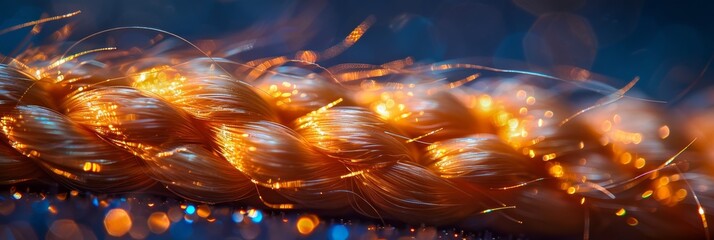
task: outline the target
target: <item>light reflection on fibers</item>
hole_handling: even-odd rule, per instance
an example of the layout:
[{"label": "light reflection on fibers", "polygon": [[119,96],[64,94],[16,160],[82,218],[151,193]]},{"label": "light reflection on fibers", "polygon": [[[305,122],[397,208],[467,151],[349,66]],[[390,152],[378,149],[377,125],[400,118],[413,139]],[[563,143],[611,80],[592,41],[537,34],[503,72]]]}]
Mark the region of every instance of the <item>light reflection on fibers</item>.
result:
[{"label": "light reflection on fibers", "polygon": [[[687,221],[674,221],[661,231],[650,229],[662,219],[698,217],[708,238],[707,208],[712,197],[710,181],[698,182],[691,176],[708,164],[689,155],[697,153],[673,140],[678,133],[655,103],[625,95],[637,81],[609,92],[579,81],[576,85],[608,96],[579,112],[564,104],[564,93],[516,80],[486,82],[483,89],[470,87],[465,84],[481,81],[476,74],[460,80],[447,71],[461,69],[526,75],[568,82],[543,74],[485,67],[466,63],[418,64],[408,61],[375,66],[343,65],[331,73],[315,62],[332,57],[358,41],[375,20],[369,17],[338,45],[322,52],[301,51],[297,59],[276,55],[242,65],[230,60],[167,52],[155,56],[102,63],[108,69],[124,71],[96,70],[78,62],[106,50],[121,51],[110,46],[59,58],[44,67],[32,61],[0,66],[0,107],[2,132],[8,143],[0,145],[4,170],[0,175],[1,183],[10,184],[40,177],[40,168],[65,185],[100,192],[139,191],[158,183],[179,196],[194,201],[212,203],[258,199],[269,208],[341,209],[348,206],[366,216],[381,216],[410,223],[453,224],[472,217],[494,218],[492,227],[545,233],[592,224],[589,209],[619,209],[614,217],[627,217],[625,224],[604,227],[634,227],[643,230],[646,237],[688,228]],[[126,235],[132,223],[125,210],[113,208],[104,223],[112,236]],[[641,201],[659,211],[657,218],[642,217]],[[346,227],[339,225],[332,228],[332,238],[348,238]],[[254,208],[247,215],[253,223],[261,223],[264,213]],[[74,13],[14,27],[5,31],[72,16]],[[277,69],[293,63],[293,74],[287,74]],[[162,216],[156,231],[165,231],[165,220]],[[195,205],[187,205],[185,214],[194,215]],[[679,169],[685,160],[695,167]],[[674,166],[678,173],[667,172],[666,166]],[[326,70],[322,73],[312,72],[311,67]],[[189,216],[184,216],[187,223],[196,220]],[[230,72],[223,65],[233,66]]]}]

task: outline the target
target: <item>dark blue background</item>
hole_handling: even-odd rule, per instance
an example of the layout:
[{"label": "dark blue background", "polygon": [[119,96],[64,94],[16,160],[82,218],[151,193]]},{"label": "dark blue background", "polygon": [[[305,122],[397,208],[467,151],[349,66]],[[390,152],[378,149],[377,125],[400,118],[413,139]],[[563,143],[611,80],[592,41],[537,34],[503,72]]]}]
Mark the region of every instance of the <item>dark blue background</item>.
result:
[{"label": "dark blue background", "polygon": [[[0,28],[38,19],[41,14],[56,15],[79,10],[84,12],[71,20],[77,22],[72,40],[100,30],[118,26],[137,25],[155,27],[173,32],[192,40],[211,38],[221,38],[259,24],[269,28],[281,17],[290,16],[298,18],[301,12],[313,17],[309,33],[297,28],[292,33],[289,25],[273,33],[273,38],[304,38],[302,49],[324,49],[338,42],[367,16],[374,15],[377,21],[360,42],[338,57],[327,62],[327,65],[347,62],[380,63],[411,56],[417,60],[436,61],[472,57],[482,57],[499,60],[510,59],[525,63],[546,67],[565,65],[575,66],[611,77],[619,87],[635,76],[641,76],[642,80],[637,87],[652,96],[664,100],[671,99],[697,79],[714,52],[714,4],[710,1],[574,0],[570,1],[547,0],[479,1],[456,0],[438,1],[349,1],[317,2],[220,0],[216,1],[170,1],[166,0],[120,1],[72,0],[68,1],[33,1],[3,2],[0,6]],[[25,29],[0,36],[0,51],[6,55],[16,47],[30,29]],[[714,74],[705,72],[695,90],[712,85]],[[36,44],[47,40],[46,35],[41,34],[32,39]],[[60,26],[65,23],[47,23],[46,29]]]}]

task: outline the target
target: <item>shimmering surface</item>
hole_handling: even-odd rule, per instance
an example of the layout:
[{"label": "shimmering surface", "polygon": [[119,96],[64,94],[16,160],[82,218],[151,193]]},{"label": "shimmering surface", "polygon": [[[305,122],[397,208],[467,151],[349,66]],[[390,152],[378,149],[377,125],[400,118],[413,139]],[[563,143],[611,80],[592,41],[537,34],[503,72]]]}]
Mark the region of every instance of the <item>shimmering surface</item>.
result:
[{"label": "shimmering surface", "polygon": [[[376,20],[369,16],[340,42],[322,51],[301,49],[299,41],[285,40],[286,53],[274,53],[250,59],[235,57],[231,44],[209,39],[195,44],[167,31],[143,27],[109,29],[98,34],[122,30],[141,30],[157,34],[144,49],[101,48],[73,44],[60,56],[52,46],[35,48],[32,44],[0,69],[3,113],[0,126],[7,140],[8,159],[3,160],[2,182],[9,186],[13,201],[25,201],[33,192],[15,190],[14,183],[35,180],[101,193],[145,192],[182,198],[188,201],[168,208],[158,227],[169,221],[166,231],[173,237],[195,234],[194,228],[184,227],[199,222],[218,223],[214,203],[258,204],[266,209],[232,210],[231,221],[241,223],[239,237],[251,239],[268,234],[261,224],[270,223],[271,210],[309,209],[350,210],[375,219],[428,224],[472,224],[472,230],[485,226],[509,230],[561,235],[577,232],[588,238],[594,229],[635,229],[621,232],[660,237],[684,232],[709,236],[706,214],[712,199],[709,158],[702,156],[709,142],[693,145],[703,132],[684,134],[659,101],[638,97],[633,90],[640,77],[625,84],[613,84],[590,72],[601,44],[592,25],[580,13],[559,11],[545,14],[521,2],[517,5],[538,16],[523,38],[523,52],[529,65],[547,67],[541,71],[498,68],[478,65],[475,60],[424,62],[407,57],[378,65],[350,63],[324,67],[318,61],[335,57],[357,43]],[[103,208],[104,229],[108,235],[144,238],[152,231],[146,224],[149,213],[131,213],[135,209],[112,205],[103,197],[91,199],[92,206]],[[467,160],[480,160],[496,147],[480,150],[473,146],[427,149],[477,133],[487,133],[508,152],[470,165]],[[83,224],[68,216],[49,225],[51,236],[84,236]],[[471,16],[485,17],[487,25],[500,26],[498,13],[481,4],[473,8],[464,6]],[[330,224],[328,237],[338,239],[355,236],[349,223]],[[478,171],[482,164],[516,177],[503,184],[483,184],[504,181],[488,175],[495,171]],[[74,16],[76,12],[8,28],[31,27],[31,37],[40,32],[40,22]],[[169,36],[180,40],[201,56],[173,50],[177,46],[162,40]],[[287,78],[273,70],[290,65],[305,71]],[[54,202],[40,208],[51,214],[61,214],[66,209]],[[271,41],[249,34],[248,50]],[[498,165],[505,159],[536,164],[523,170],[516,164]],[[77,190],[55,196],[63,201],[79,196]],[[321,18],[287,20],[291,27]],[[412,17],[406,16],[389,27],[398,30]],[[112,36],[107,36],[106,44],[124,46]],[[10,204],[2,210],[7,214],[19,208],[17,204]],[[711,110],[692,110],[704,120]],[[313,222],[302,222],[296,230],[308,230]],[[460,21],[449,24],[433,24],[441,30]],[[481,36],[498,36],[496,29]],[[299,27],[292,32],[308,33]],[[435,160],[433,168],[424,165]],[[706,72],[709,62],[696,81]]]}]

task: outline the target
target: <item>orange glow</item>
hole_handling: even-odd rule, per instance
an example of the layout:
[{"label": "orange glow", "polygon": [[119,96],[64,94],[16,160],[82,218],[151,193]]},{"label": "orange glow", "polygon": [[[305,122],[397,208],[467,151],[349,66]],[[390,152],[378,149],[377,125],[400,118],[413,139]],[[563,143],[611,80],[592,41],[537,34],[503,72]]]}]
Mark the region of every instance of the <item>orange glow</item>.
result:
[{"label": "orange glow", "polygon": [[300,217],[297,222],[296,225],[298,232],[303,235],[307,235],[313,232],[315,228],[320,224],[319,219],[314,215],[309,214],[311,215],[305,215]]},{"label": "orange glow", "polygon": [[666,139],[670,134],[670,130],[668,126],[667,125],[663,125],[665,126],[660,127],[658,131],[661,139]]},{"label": "orange glow", "polygon": [[638,225],[639,221],[635,218],[633,217],[631,217],[627,219],[627,224],[631,226],[635,226]]},{"label": "orange glow", "polygon": [[296,58],[299,60],[312,63],[316,62],[318,59],[318,54],[312,51],[301,51],[296,54]]},{"label": "orange glow", "polygon": [[617,217],[618,216],[624,216],[626,214],[626,210],[624,208],[622,208],[620,209],[616,212]]},{"label": "orange glow", "polygon": [[[610,82],[585,82],[585,86],[544,88],[540,79],[530,84],[522,71],[496,69],[465,64],[430,64],[408,58],[380,65],[326,61],[358,42],[375,20],[371,16],[327,50],[298,50],[311,45],[302,40],[285,42],[287,55],[237,54],[235,47],[258,50],[268,46],[243,40],[223,53],[223,41],[211,40],[195,45],[210,48],[203,57],[193,51],[174,51],[175,44],[161,45],[162,33],[150,41],[159,49],[118,49],[110,47],[80,52],[72,46],[66,52],[74,55],[53,56],[52,50],[39,49],[15,60],[19,63],[0,66],[0,89],[13,94],[0,94],[0,108],[7,110],[0,120],[7,156],[0,164],[9,166],[0,178],[6,184],[47,177],[77,189],[47,196],[48,225],[72,211],[63,207],[85,194],[102,214],[105,231],[99,237],[140,239],[166,233],[184,223],[229,226],[223,219],[230,214],[232,227],[241,229],[239,238],[268,237],[258,224],[269,210],[296,209],[352,210],[370,217],[425,224],[411,229],[413,234],[471,217],[504,209],[502,216],[519,223],[519,212],[533,213],[544,222],[555,222],[551,228],[589,231],[591,216],[596,230],[601,216],[615,219],[621,226],[638,226],[638,218],[643,218],[643,227],[650,227],[649,213],[664,209],[652,217],[685,214],[696,200],[705,227],[704,211],[697,196],[714,185],[699,167],[711,168],[709,149],[713,127],[705,124],[676,125],[681,119],[663,116],[669,111],[625,93],[637,80],[573,115],[567,115],[593,96],[578,96],[593,85],[597,94],[607,94]],[[266,219],[266,223],[284,225],[303,236],[333,231],[312,214],[282,215],[282,219]],[[112,193],[149,189],[164,189],[179,200],[167,202],[153,199],[124,198],[118,206]],[[16,205],[36,199],[39,194],[24,190],[10,189],[10,201],[0,203],[0,215],[12,214]],[[666,160],[682,138],[704,139],[675,162],[682,151]],[[261,205],[266,210],[240,210],[211,203],[237,203]],[[478,74],[487,71],[509,73],[481,81]],[[524,74],[557,81],[572,81],[544,74]],[[264,33],[248,31],[245,37],[261,41]],[[307,38],[317,33],[305,27],[295,27]],[[370,227],[376,237],[387,227]],[[595,209],[584,227],[580,221]],[[549,72],[562,76],[561,68]],[[466,233],[443,234],[468,237]],[[107,45],[124,46],[112,40]]]},{"label": "orange glow", "polygon": [[159,234],[164,233],[170,226],[170,221],[166,213],[162,212],[153,212],[147,220],[147,224],[149,228],[149,229],[152,233]]},{"label": "orange glow", "polygon": [[211,210],[209,206],[205,204],[200,204],[202,205],[198,205],[196,212],[198,216],[204,218],[208,217],[211,213]]},{"label": "orange glow", "polygon": [[482,110],[486,111],[490,109],[493,103],[492,98],[488,95],[483,95],[479,97],[479,102]]},{"label": "orange glow", "polygon": [[635,167],[638,169],[640,169],[644,167],[646,163],[646,160],[645,159],[640,157],[641,158],[638,158],[635,162]]},{"label": "orange glow", "polygon": [[120,237],[126,234],[130,230],[132,225],[132,221],[129,215],[124,209],[117,208],[109,211],[106,215],[104,219],[104,225],[108,234],[115,237]]},{"label": "orange glow", "polygon": [[562,165],[556,164],[549,168],[549,171],[550,175],[551,175],[558,178],[563,177],[564,173]]},{"label": "orange glow", "polygon": [[58,213],[57,208],[53,205],[49,205],[48,208],[48,210],[51,214],[56,215]]},{"label": "orange glow", "polygon": [[97,164],[98,163],[89,162],[85,162],[83,166],[83,170],[86,172],[100,172],[101,170],[101,165]]},{"label": "orange glow", "polygon": [[632,155],[628,152],[626,152],[620,155],[620,162],[623,164],[629,164],[632,160]]}]

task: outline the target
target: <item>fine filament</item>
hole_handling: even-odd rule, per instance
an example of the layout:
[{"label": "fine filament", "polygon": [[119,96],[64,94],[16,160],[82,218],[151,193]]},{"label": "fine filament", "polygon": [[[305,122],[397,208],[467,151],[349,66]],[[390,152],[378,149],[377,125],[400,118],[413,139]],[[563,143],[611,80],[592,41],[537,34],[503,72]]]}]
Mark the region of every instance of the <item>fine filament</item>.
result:
[{"label": "fine filament", "polygon": [[[122,61],[119,68],[95,69],[78,63],[80,59],[116,48],[98,48],[65,57],[79,42],[54,61],[42,66],[29,63],[0,65],[0,126],[4,140],[0,145],[0,183],[7,185],[49,177],[70,187],[101,193],[141,191],[157,184],[183,199],[208,203],[260,200],[267,208],[329,210],[350,208],[364,216],[438,225],[467,223],[476,218],[497,229],[530,231],[543,234],[568,234],[579,231],[588,239],[597,223],[613,224],[624,214],[635,216],[644,236],[667,237],[689,221],[674,221],[666,228],[656,229],[662,218],[699,219],[708,239],[707,207],[712,207],[710,164],[700,156],[694,140],[685,147],[675,139],[689,137],[671,130],[658,102],[628,95],[638,79],[619,89],[588,82],[573,82],[538,73],[493,68],[467,63],[419,64],[409,58],[380,65],[345,64],[326,68],[315,62],[333,57],[355,43],[375,20],[369,17],[339,44],[322,52],[302,51],[293,59],[285,56],[269,57],[246,64],[211,56],[187,40],[166,31],[143,27],[119,27],[98,32],[79,41],[120,30],[146,30],[174,36],[198,52],[198,56],[167,53],[157,56]],[[551,79],[553,84],[574,84],[583,89],[604,95],[597,103],[577,111],[566,103],[565,93],[527,82],[535,78]],[[74,13],[15,26],[6,31],[70,16]],[[481,77],[480,72],[494,72],[507,77],[494,80]],[[473,71],[466,78],[449,75],[449,71]],[[657,216],[648,216],[643,205],[659,210]]]}]

